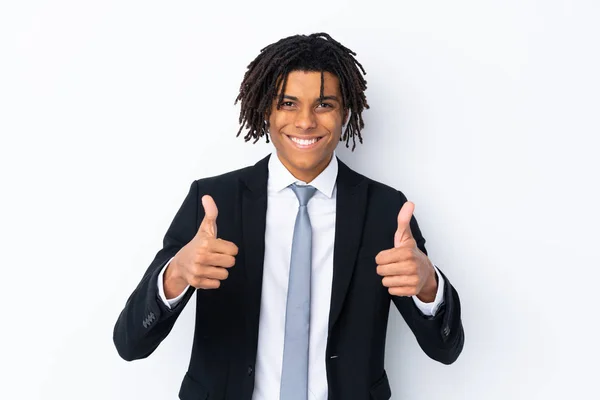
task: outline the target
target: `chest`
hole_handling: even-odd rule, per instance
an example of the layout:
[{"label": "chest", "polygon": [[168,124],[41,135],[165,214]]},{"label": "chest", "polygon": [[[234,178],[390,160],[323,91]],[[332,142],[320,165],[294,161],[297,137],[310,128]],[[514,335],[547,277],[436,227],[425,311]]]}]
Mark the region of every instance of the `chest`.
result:
[{"label": "chest", "polygon": [[[283,289],[287,288],[287,279],[289,275],[290,260],[293,242],[294,228],[298,211],[298,202],[292,192],[292,196],[277,196],[270,198],[266,213],[265,240],[264,275],[267,279]],[[311,225],[312,237],[311,269],[314,282],[329,277],[333,268],[333,258],[335,237],[336,215],[336,208],[335,199],[323,197],[312,198],[307,207]]]}]

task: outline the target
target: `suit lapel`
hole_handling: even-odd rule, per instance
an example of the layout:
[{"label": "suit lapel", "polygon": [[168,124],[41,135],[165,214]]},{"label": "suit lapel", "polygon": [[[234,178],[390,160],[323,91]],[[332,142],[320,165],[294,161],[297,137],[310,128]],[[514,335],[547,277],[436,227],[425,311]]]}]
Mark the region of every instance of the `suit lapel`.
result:
[{"label": "suit lapel", "polygon": [[248,327],[251,334],[248,338],[254,349],[257,341],[263,270],[265,246],[265,236],[267,200],[268,160],[270,156],[266,156],[253,167],[247,169],[241,177],[241,200],[242,245],[246,279],[245,292],[245,302],[246,308],[245,313]]},{"label": "suit lapel", "polygon": [[330,332],[339,317],[353,274],[357,254],[361,239],[363,225],[367,203],[367,191],[368,187],[367,180],[338,160],[339,164],[337,183],[336,218],[334,249],[333,277],[329,324]]}]

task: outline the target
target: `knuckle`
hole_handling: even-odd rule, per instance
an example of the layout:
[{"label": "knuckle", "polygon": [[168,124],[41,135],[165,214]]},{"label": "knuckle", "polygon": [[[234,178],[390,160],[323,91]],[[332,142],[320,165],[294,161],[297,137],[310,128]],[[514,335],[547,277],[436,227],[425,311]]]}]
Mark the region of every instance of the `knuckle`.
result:
[{"label": "knuckle", "polygon": [[409,258],[406,263],[407,271],[407,275],[416,275],[417,273],[417,264],[415,259]]},{"label": "knuckle", "polygon": [[202,278],[204,275],[204,268],[201,263],[195,263],[190,269],[190,273],[194,275],[195,277]]},{"label": "knuckle", "polygon": [[207,289],[214,289],[219,287],[220,286],[220,282],[219,280],[204,278],[200,278],[198,281],[198,288]]},{"label": "knuckle", "polygon": [[202,265],[207,264],[208,254],[204,252],[202,252],[196,255],[196,261],[197,263]]},{"label": "knuckle", "polygon": [[412,261],[413,259],[415,262],[419,259],[419,255],[417,250],[413,250],[411,254]]},{"label": "knuckle", "polygon": [[189,279],[189,284],[194,287],[197,288],[201,288],[203,284],[203,279],[197,276],[194,276]]},{"label": "knuckle", "polygon": [[206,278],[206,270],[204,267],[196,265],[196,266],[192,272],[194,277],[197,279],[201,279]]}]

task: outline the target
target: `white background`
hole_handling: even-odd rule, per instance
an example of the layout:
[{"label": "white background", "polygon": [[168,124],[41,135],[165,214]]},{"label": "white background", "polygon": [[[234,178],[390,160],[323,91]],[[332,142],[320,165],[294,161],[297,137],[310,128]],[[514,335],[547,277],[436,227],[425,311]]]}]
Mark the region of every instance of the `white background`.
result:
[{"label": "white background", "polygon": [[0,7],[0,223],[2,316],[0,320],[0,399],[175,399],[189,359],[193,329],[193,302],[187,307],[170,335],[149,359],[128,363],[119,358],[112,342],[112,329],[122,307],[161,245],[166,230],[193,180],[252,164],[272,150],[265,142],[253,145],[235,137],[239,107],[233,105],[245,68],[264,46],[290,34],[326,31],[356,52],[368,73],[365,143],[353,153],[340,146],[337,154],[357,171],[402,190],[413,202],[432,259],[447,274],[461,295],[466,340],[464,352],[455,364],[446,367],[425,357],[397,311],[391,315],[386,364],[395,399],[598,399],[598,246],[599,236],[598,151],[600,96],[600,3],[592,0],[404,1],[249,2],[153,1],[57,1],[5,1]]}]

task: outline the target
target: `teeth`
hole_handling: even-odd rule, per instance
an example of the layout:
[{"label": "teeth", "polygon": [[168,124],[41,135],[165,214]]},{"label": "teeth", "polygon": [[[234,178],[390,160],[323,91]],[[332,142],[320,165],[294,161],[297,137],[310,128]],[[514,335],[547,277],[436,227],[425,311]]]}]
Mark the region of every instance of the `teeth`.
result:
[{"label": "teeth", "polygon": [[293,137],[290,137],[291,140],[298,144],[303,145],[310,145],[316,143],[318,139],[316,138],[309,140],[301,139]]}]

